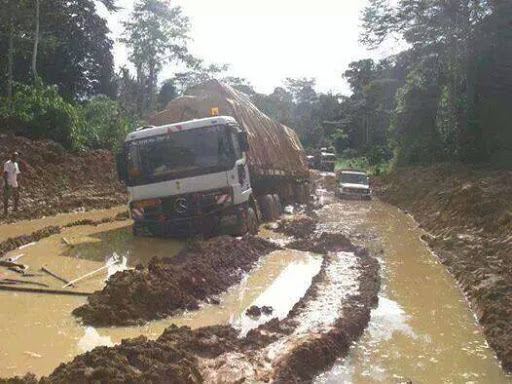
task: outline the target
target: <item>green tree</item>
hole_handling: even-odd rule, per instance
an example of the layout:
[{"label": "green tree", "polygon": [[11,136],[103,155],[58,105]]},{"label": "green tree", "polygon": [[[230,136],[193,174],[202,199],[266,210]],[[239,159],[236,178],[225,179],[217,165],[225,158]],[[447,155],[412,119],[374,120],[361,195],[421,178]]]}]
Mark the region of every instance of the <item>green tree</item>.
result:
[{"label": "green tree", "polygon": [[93,149],[105,149],[116,150],[124,140],[127,134],[135,128],[133,119],[121,107],[118,101],[114,100],[102,95],[93,98],[86,103],[82,109],[83,122],[81,132],[83,144],[87,147]]},{"label": "green tree", "polygon": [[[100,93],[114,96],[115,91],[112,82],[113,74],[112,40],[108,36],[109,31],[105,21],[97,14],[95,2],[91,0],[72,0],[63,2],[59,0],[25,0],[18,1],[10,0],[2,0],[0,16],[0,51],[9,53],[0,57],[0,88],[11,89],[9,85],[14,81],[27,84],[32,82],[35,70],[44,83],[57,85],[60,93],[68,100],[78,100]],[[37,3],[40,9],[37,16]],[[41,23],[38,29],[38,19]]]},{"label": "green tree", "polygon": [[36,139],[49,138],[61,144],[68,149],[79,149],[81,145],[80,130],[82,123],[80,116],[75,106],[67,102],[59,95],[55,86],[49,86],[41,85],[37,87],[17,84],[14,91],[11,106],[5,99],[0,99],[0,126],[6,127],[17,134]]},{"label": "green tree", "polygon": [[137,103],[138,113],[142,116],[145,112],[156,109],[156,92],[159,72],[161,71],[163,64],[173,61],[181,61],[190,62],[192,59],[187,49],[189,26],[189,20],[182,12],[180,7],[172,5],[170,0],[138,0],[128,20],[123,23],[125,30],[122,40],[130,51],[130,61],[135,65],[138,90],[137,95]]},{"label": "green tree", "polygon": [[[452,159],[466,161],[491,160],[495,151],[503,150],[507,145],[496,144],[495,135],[497,126],[500,139],[512,140],[506,133],[504,121],[511,118],[509,108],[498,101],[510,96],[510,92],[500,91],[496,99],[494,90],[503,88],[512,77],[512,58],[509,53],[511,45],[510,21],[512,17],[512,4],[508,1],[436,0],[401,0],[393,4],[384,0],[371,0],[363,15],[365,30],[361,40],[372,46],[380,45],[388,36],[398,36],[409,44],[408,56],[410,60],[406,70],[408,80],[400,92],[399,108],[393,127],[408,137],[405,142],[409,143],[418,141],[421,136],[426,134],[423,127],[430,123],[428,130],[435,135],[422,142],[423,147],[427,141],[432,147],[430,153],[442,153],[437,160]],[[412,115],[422,100],[428,112],[418,114],[425,120],[415,125],[407,116]],[[494,110],[492,114],[486,113],[489,107],[488,100],[493,100]],[[403,147],[401,153],[413,152]],[[424,79],[426,73],[429,77],[427,86]],[[407,122],[408,126],[399,126]]]},{"label": "green tree", "polygon": [[158,98],[158,106],[159,110],[164,110],[167,105],[170,101],[178,97],[177,89],[174,83],[174,79],[166,79],[162,84],[159,91]]}]

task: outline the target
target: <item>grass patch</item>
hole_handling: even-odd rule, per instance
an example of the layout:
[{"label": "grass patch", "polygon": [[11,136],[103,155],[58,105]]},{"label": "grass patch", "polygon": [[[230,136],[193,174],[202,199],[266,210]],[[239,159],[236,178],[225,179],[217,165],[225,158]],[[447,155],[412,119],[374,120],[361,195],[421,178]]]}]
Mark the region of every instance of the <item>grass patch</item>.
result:
[{"label": "grass patch", "polygon": [[343,159],[339,159],[336,163],[335,169],[355,169],[363,171],[371,175],[377,175],[387,173],[391,170],[392,166],[392,161],[381,162],[381,163],[370,165],[368,159],[365,157],[354,157],[356,158]]}]

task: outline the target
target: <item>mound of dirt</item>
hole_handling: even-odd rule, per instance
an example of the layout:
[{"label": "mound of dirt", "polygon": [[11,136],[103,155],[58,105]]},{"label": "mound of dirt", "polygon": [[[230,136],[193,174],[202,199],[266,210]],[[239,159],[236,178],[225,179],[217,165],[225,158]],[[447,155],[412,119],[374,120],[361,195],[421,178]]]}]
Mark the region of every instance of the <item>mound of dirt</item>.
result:
[{"label": "mound of dirt", "polygon": [[5,254],[18,248],[24,245],[37,241],[55,234],[60,233],[61,229],[57,226],[49,226],[34,232],[29,235],[23,235],[5,240],[0,243],[0,258],[4,256]]},{"label": "mound of dirt", "polygon": [[35,384],[39,383],[35,375],[29,373],[22,377],[17,376],[12,378],[4,379],[0,378],[0,384]]},{"label": "mound of dirt", "polygon": [[312,235],[290,243],[286,246],[289,248],[321,254],[324,254],[330,252],[340,252],[344,251],[349,252],[353,252],[357,255],[361,255],[367,253],[366,249],[362,247],[356,246],[351,242],[349,238],[342,234],[338,233],[331,233],[323,232],[320,234],[312,234]]},{"label": "mound of dirt", "polygon": [[[294,307],[288,316],[282,320],[274,319],[252,330],[244,337],[240,337],[239,331],[228,325],[207,327],[192,330],[187,327],[169,326],[157,340],[152,341],[142,337],[124,341],[119,345],[112,347],[98,347],[92,351],[76,357],[72,362],[60,365],[52,374],[39,380],[41,384],[58,383],[90,383],[99,381],[112,383],[145,382],[197,383],[202,382],[240,382],[231,378],[245,377],[248,383],[252,377],[259,379],[263,377],[270,382],[302,382],[311,380],[315,374],[329,367],[337,358],[346,354],[350,345],[362,332],[369,320],[371,307],[376,303],[379,286],[378,262],[369,256],[357,257],[357,267],[360,272],[358,294],[343,301],[343,312],[327,332],[311,334],[308,338],[293,339],[293,334],[300,325],[301,313],[310,311],[309,307],[324,290],[323,284],[328,283],[326,269],[336,256],[331,255],[325,259],[321,270],[304,296]],[[274,344],[282,341],[288,345],[276,361],[267,360],[268,348],[272,349]],[[211,248],[221,245],[210,243]],[[178,264],[187,265],[182,259]]]},{"label": "mound of dirt", "polygon": [[203,382],[198,367],[198,358],[212,358],[228,350],[234,349],[238,342],[238,332],[229,326],[216,326],[203,328],[193,331],[187,327],[178,328],[172,324],[156,341],[148,340],[143,336],[133,339],[123,340],[120,345],[113,347],[100,347],[77,357],[71,362],[67,364],[62,364],[49,376],[40,380],[40,384],[49,383],[55,384],[60,383],[91,383],[95,382],[114,383],[196,383]]},{"label": "mound of dirt", "polygon": [[20,168],[21,172],[20,193],[20,211],[7,217],[0,217],[0,221],[10,222],[21,219],[31,219],[63,212],[70,212],[78,208],[107,208],[124,203],[126,199],[125,189],[117,178],[113,153],[101,150],[78,153],[68,153],[58,144],[49,140],[41,140],[35,141],[20,137],[0,133],[0,160],[2,164],[9,159],[11,153],[16,149],[20,154]]},{"label": "mound of dirt", "polygon": [[455,277],[468,298],[482,326],[489,344],[496,352],[505,370],[512,371],[512,178],[512,170],[501,170],[469,169],[464,167],[444,164],[432,167],[402,169],[376,180],[377,191],[380,198],[395,205],[412,214],[416,221],[432,235],[423,238]]},{"label": "mound of dirt", "polygon": [[[346,354],[352,342],[361,335],[368,322],[371,308],[376,302],[379,288],[378,262],[369,255],[351,256],[357,270],[358,294],[339,299],[343,309],[338,314],[339,318],[325,330],[322,326],[314,332],[297,330],[305,325],[300,319],[309,313],[331,282],[327,270],[336,260],[336,254],[332,253],[325,257],[320,271],[314,278],[304,297],[296,304],[284,320],[275,318],[248,332],[245,337],[240,337],[239,331],[228,325],[206,327],[193,330],[187,327],[169,326],[157,340],[148,340],[143,337],[127,340],[114,347],[98,347],[91,351],[76,357],[73,361],[60,365],[50,376],[39,379],[41,384],[106,382],[111,383],[147,383],[253,382],[252,377],[258,382],[309,382],[316,373],[328,368],[337,358]],[[196,245],[180,254],[174,261],[170,258],[154,266],[159,274],[169,267],[179,267],[186,281],[192,277],[191,271],[196,272],[202,268],[206,256],[213,258],[218,271],[234,263],[241,269],[248,262],[243,254],[271,250],[272,246],[256,238],[249,237],[238,241],[227,238],[210,240],[206,246]],[[33,376],[28,375],[22,378],[0,379],[0,383],[18,384],[32,384],[37,382]],[[331,238],[332,244],[323,248],[333,251],[351,252],[352,246],[335,245]],[[268,353],[283,342],[285,347],[281,354],[272,359]],[[145,274],[155,273],[148,269],[137,272]],[[124,272],[116,274],[115,279],[128,273]],[[232,257],[243,259],[235,262]],[[142,296],[146,291],[139,289]],[[300,337],[293,337],[297,331]],[[192,275],[197,279],[202,275]],[[189,259],[196,260],[190,264]]]},{"label": "mound of dirt", "polygon": [[190,245],[171,258],[152,259],[147,268],[140,266],[134,270],[117,273],[108,280],[104,289],[91,295],[87,304],[74,310],[72,314],[83,319],[83,323],[101,326],[139,324],[147,321],[166,317],[182,310],[193,310],[198,308],[199,302],[223,292],[232,285],[240,281],[244,273],[253,268],[260,257],[276,249],[278,247],[258,237],[248,236],[239,239],[226,236],[211,239],[207,241]]},{"label": "mound of dirt", "polygon": [[311,236],[315,230],[318,220],[307,216],[291,220],[284,219],[279,221],[277,228],[273,229],[274,231],[299,239]]},{"label": "mound of dirt", "polygon": [[[380,289],[380,278],[379,273],[380,267],[376,259],[363,252],[359,259],[358,268],[360,272],[358,279],[359,290],[357,295],[351,296],[344,302],[342,314],[335,322],[331,329],[299,344],[284,357],[275,368],[274,377],[274,382],[309,382],[318,374],[332,366],[336,360],[346,356],[352,343],[361,337],[370,320],[371,308],[378,306],[378,293]],[[319,284],[315,284],[307,295],[313,297],[318,294]],[[300,308],[304,302],[294,308],[291,315],[295,315],[300,312]]]}]

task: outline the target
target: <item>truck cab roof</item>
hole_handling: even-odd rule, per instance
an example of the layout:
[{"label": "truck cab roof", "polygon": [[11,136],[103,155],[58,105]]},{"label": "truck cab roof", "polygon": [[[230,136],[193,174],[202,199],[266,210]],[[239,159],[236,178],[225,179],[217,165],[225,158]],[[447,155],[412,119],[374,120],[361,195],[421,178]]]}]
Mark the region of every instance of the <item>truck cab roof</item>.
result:
[{"label": "truck cab roof", "polygon": [[338,173],[351,174],[357,174],[366,175],[366,173],[362,171],[354,170],[342,170]]},{"label": "truck cab roof", "polygon": [[166,134],[169,133],[201,128],[216,125],[228,125],[233,126],[237,124],[236,120],[230,116],[216,116],[214,117],[192,120],[174,124],[170,124],[161,126],[152,126],[139,128],[135,131],[128,134],[125,141],[127,142],[139,139]]}]

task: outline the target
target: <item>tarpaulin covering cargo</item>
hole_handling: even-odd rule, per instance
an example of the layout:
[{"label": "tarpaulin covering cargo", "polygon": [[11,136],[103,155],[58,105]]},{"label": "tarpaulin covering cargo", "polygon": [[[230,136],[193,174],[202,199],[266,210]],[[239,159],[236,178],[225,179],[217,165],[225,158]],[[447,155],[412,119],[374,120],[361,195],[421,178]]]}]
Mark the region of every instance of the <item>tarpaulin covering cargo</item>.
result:
[{"label": "tarpaulin covering cargo", "polygon": [[212,108],[217,108],[220,116],[233,116],[247,133],[250,147],[249,152],[249,164],[252,175],[269,176],[284,176],[300,178],[308,177],[308,170],[305,152],[295,132],[291,129],[273,120],[260,111],[251,101],[248,96],[214,79],[188,89],[183,96],[169,102],[165,110],[151,116],[147,119],[150,124],[157,126],[176,123],[194,119],[211,117]]}]

